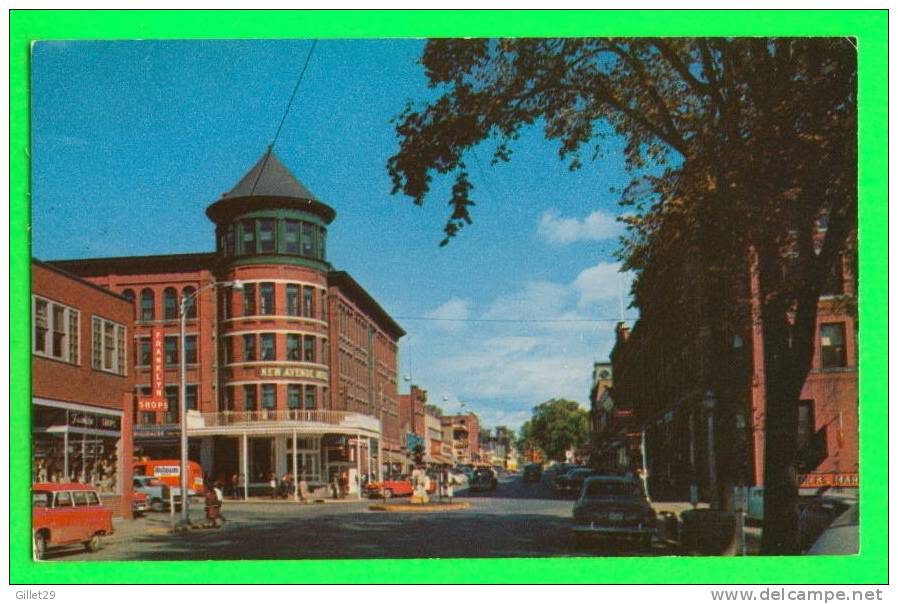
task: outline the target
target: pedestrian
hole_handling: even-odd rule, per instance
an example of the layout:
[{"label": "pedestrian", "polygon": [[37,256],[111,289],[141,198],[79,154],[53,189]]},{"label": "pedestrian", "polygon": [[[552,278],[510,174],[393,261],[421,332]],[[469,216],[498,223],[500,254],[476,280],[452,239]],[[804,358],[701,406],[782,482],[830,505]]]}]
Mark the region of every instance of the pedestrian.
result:
[{"label": "pedestrian", "polygon": [[342,499],[346,497],[348,490],[349,484],[348,469],[344,469],[340,474],[339,480],[340,498]]},{"label": "pedestrian", "polygon": [[338,472],[337,470],[332,470],[331,475],[331,486],[334,500],[340,497],[340,482]]},{"label": "pedestrian", "polygon": [[236,485],[237,483],[237,497],[241,499],[245,499],[245,474],[241,473],[237,475]]},{"label": "pedestrian", "polygon": [[229,481],[231,496],[236,497],[238,496],[238,477],[237,473],[233,473]]},{"label": "pedestrian", "polygon": [[270,495],[271,499],[276,499],[277,495],[278,481],[275,474],[271,472],[269,481]]}]

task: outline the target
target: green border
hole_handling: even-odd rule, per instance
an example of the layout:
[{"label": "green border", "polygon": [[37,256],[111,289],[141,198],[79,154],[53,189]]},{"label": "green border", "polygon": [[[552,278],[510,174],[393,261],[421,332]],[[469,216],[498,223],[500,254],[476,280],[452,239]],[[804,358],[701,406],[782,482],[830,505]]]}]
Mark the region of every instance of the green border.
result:
[{"label": "green border", "polygon": [[[10,443],[29,442],[30,358],[29,351],[29,212],[28,197],[29,49],[32,39],[449,37],[455,36],[728,35],[853,36],[859,44],[860,156],[860,320],[862,505],[861,555],[841,558],[659,558],[495,559],[242,562],[68,562],[37,565],[30,560],[28,489],[11,488],[10,581],[16,583],[129,583],[220,581],[247,583],[303,582],[308,583],[404,582],[505,583],[556,582],[617,583],[887,583],[887,313],[887,107],[888,11],[615,11],[601,12],[529,11],[408,11],[358,12],[173,11],[12,11],[10,15],[10,174],[11,376]],[[10,486],[27,484],[30,472],[28,448],[11,449]]]}]

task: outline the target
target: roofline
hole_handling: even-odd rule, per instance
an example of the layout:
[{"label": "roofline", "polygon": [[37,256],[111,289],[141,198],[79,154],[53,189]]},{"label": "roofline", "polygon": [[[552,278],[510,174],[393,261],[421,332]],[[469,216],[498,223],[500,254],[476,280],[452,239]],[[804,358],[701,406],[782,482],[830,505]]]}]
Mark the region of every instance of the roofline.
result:
[{"label": "roofline", "polygon": [[329,225],[336,218],[336,212],[333,208],[317,199],[266,195],[254,195],[250,196],[223,197],[209,205],[206,210],[207,217],[214,223],[218,225],[232,220],[236,217],[250,212],[274,209],[285,209],[294,210],[317,216]]},{"label": "roofline", "polygon": [[[105,288],[85,279],[78,275],[62,269],[62,268],[36,258],[32,257],[32,263],[42,267],[81,284],[92,288],[113,297],[132,304],[133,302],[124,296]],[[32,293],[34,289],[32,283]]]},{"label": "roofline", "polygon": [[407,333],[379,304],[366,290],[345,271],[330,271],[327,275],[328,286],[344,287],[351,293],[358,297],[360,302],[369,310],[373,311],[374,318],[384,323],[387,328],[397,341]]},{"label": "roofline", "polygon": [[180,263],[189,265],[189,270],[205,270],[214,271],[219,258],[215,252],[205,252],[203,253],[193,253],[139,256],[107,257],[80,259],[52,260],[47,262],[59,269],[66,270],[80,276],[104,276],[121,271],[133,271],[153,274],[163,272],[180,272],[186,270],[181,267],[173,267],[167,271],[153,270],[147,270],[146,265]]}]

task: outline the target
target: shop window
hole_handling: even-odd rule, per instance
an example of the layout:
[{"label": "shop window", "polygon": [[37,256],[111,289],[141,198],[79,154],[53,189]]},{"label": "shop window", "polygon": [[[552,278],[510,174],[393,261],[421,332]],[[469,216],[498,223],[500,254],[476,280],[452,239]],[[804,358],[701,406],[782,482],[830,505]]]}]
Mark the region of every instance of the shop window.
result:
[{"label": "shop window", "polygon": [[121,375],[126,375],[126,330],[123,326],[99,317],[93,316],[92,321],[92,369],[105,371]]},{"label": "shop window", "polygon": [[289,384],[287,387],[287,407],[292,410],[299,409],[301,405],[301,392],[302,386],[297,384]]},{"label": "shop window", "polygon": [[260,286],[260,314],[265,315],[271,315],[275,314],[275,287],[274,283],[262,283]]},{"label": "shop window", "polygon": [[261,335],[261,344],[260,348],[261,352],[261,360],[266,361],[271,361],[276,359],[276,351],[275,334],[271,333],[265,333]]},{"label": "shop window", "polygon": [[245,255],[248,254],[253,254],[256,252],[255,233],[255,221],[251,220],[245,220],[241,222],[241,253]]},{"label": "shop window", "polygon": [[272,410],[276,408],[276,384],[262,384],[262,407],[267,410]]},{"label": "shop window", "polygon": [[197,335],[189,335],[185,337],[185,362],[188,364],[197,364]]},{"label": "shop window", "polygon": [[273,219],[266,219],[268,218],[258,220],[259,230],[259,251],[263,253],[270,253],[276,251],[276,239],[275,235],[276,221]]},{"label": "shop window", "polygon": [[142,289],[140,304],[141,305],[140,320],[145,321],[153,321],[155,318],[155,306],[154,308],[155,301],[154,292],[148,288]]},{"label": "shop window", "polygon": [[300,335],[296,334],[287,334],[286,341],[287,348],[286,352],[288,361],[300,361]]},{"label": "shop window", "polygon": [[316,404],[315,397],[315,386],[311,385],[305,385],[305,409],[315,409]]},{"label": "shop window", "polygon": [[256,334],[244,334],[243,339],[243,361],[247,362],[256,360]]},{"label": "shop window", "polygon": [[177,291],[172,287],[167,287],[163,292],[163,298],[164,320],[171,320],[178,319],[178,308]]},{"label": "shop window", "polygon": [[285,239],[284,244],[284,252],[290,254],[300,254],[300,235],[301,223],[297,221],[287,220],[284,226],[284,235]]},{"label": "shop window", "polygon": [[287,314],[290,316],[300,316],[299,305],[299,295],[300,287],[289,283],[286,287],[286,302]]},{"label": "shop window", "polygon": [[256,291],[255,284],[245,284],[243,291],[243,307],[244,305],[243,314],[245,316],[252,316],[256,314]]},{"label": "shop window", "polygon": [[185,301],[186,309],[186,315],[187,319],[196,319],[197,314],[195,297],[196,289],[190,285],[182,289],[182,296]]},{"label": "shop window", "polygon": [[307,362],[315,362],[315,340],[314,336],[303,336],[303,360]]},{"label": "shop window", "polygon": [[164,364],[167,366],[173,366],[178,364],[178,342],[179,336],[165,336],[164,341]]},{"label": "shop window", "polygon": [[314,303],[315,289],[312,287],[303,287],[303,316],[313,318],[314,316]]},{"label": "shop window", "polygon": [[313,257],[316,246],[315,228],[312,224],[303,222],[302,225],[301,255],[309,257]]},{"label": "shop window", "polygon": [[244,411],[255,411],[257,406],[257,385],[253,384],[244,385]]},{"label": "shop window", "polygon": [[180,404],[179,397],[179,386],[165,386],[164,395],[167,405],[167,409],[164,415],[164,423],[173,424],[179,422],[179,408]]},{"label": "shop window", "polygon": [[33,352],[37,355],[52,358],[73,364],[80,364],[80,312],[73,308],[66,306],[35,296],[33,302],[34,329],[33,334]]},{"label": "shop window", "polygon": [[838,368],[847,366],[847,354],[845,346],[845,323],[823,323],[820,327],[821,359],[821,364],[823,368]]}]

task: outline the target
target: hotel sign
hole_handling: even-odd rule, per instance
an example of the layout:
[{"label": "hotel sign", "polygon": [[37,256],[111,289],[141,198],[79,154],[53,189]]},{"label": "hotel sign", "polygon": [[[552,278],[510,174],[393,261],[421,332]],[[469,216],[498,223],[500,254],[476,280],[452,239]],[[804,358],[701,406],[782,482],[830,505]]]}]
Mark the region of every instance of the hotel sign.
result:
[{"label": "hotel sign", "polygon": [[257,373],[258,377],[267,378],[303,378],[323,380],[328,380],[328,372],[324,370],[287,366],[262,366],[257,368]]},{"label": "hotel sign", "polygon": [[164,333],[162,327],[158,326],[154,326],[152,330],[151,343],[151,396],[138,399],[137,405],[138,411],[167,411],[168,407],[167,402],[164,396]]}]

